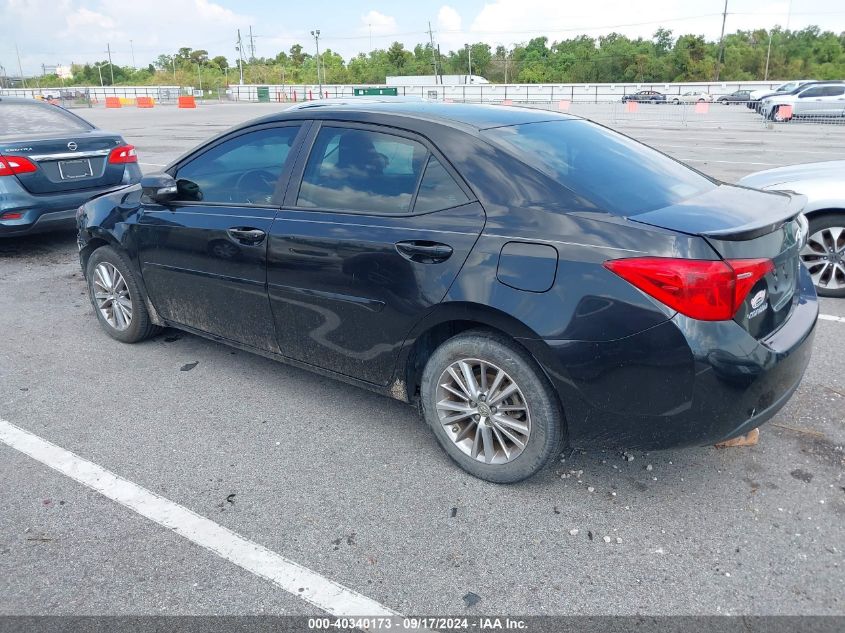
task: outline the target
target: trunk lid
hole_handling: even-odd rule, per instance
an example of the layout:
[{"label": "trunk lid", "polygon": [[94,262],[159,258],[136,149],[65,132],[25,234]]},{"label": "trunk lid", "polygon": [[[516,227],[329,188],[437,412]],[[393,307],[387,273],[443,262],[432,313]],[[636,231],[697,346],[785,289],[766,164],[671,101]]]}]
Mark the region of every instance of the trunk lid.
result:
[{"label": "trunk lid", "polygon": [[773,269],[753,286],[733,319],[758,339],[768,336],[787,319],[797,298],[795,293],[800,267],[799,251],[806,237],[806,221],[798,216],[806,203],[806,198],[800,195],[760,191],[728,185],[722,185],[699,196],[675,205],[633,216],[630,220],[687,234],[701,236],[724,260],[743,259],[766,259],[772,261]]},{"label": "trunk lid", "polygon": [[108,159],[111,150],[125,143],[120,136],[97,130],[73,132],[50,138],[39,138],[0,140],[0,155],[24,156],[38,167],[37,171],[16,175],[25,189],[34,194],[47,194],[66,191],[74,191],[120,185],[124,174],[124,164],[109,164]]}]

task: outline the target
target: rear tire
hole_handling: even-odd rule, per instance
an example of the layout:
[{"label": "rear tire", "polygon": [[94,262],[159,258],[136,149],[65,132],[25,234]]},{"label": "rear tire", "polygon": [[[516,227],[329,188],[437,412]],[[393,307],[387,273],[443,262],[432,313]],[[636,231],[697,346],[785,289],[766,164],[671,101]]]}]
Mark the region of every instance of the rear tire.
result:
[{"label": "rear tire", "polygon": [[112,338],[125,343],[136,343],[151,337],[161,329],[151,322],[141,290],[131,266],[125,256],[111,246],[104,246],[94,251],[90,256],[86,268],[86,278],[89,289],[89,295],[96,315],[102,327]]},{"label": "rear tire", "polygon": [[828,297],[845,298],[845,211],[838,213],[829,213],[809,218],[809,229],[808,244],[801,250],[800,257],[811,274],[818,295]]},{"label": "rear tire", "polygon": [[[434,351],[424,369],[421,387],[421,404],[424,417],[443,449],[462,469],[477,477],[496,483],[514,483],[530,477],[542,469],[561,447],[564,420],[556,394],[548,380],[530,354],[505,336],[482,330],[472,330],[449,339]],[[473,378],[472,384],[466,379],[467,373]]]}]

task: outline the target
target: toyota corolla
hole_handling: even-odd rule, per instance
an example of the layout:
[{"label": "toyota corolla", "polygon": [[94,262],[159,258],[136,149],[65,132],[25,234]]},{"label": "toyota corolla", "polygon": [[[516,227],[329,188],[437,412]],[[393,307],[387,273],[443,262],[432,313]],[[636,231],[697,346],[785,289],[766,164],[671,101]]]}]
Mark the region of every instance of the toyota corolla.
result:
[{"label": "toyota corolla", "polygon": [[632,139],[574,116],[517,108],[411,102],[335,105],[280,112],[235,128],[209,141],[133,187],[89,201],[78,212],[80,255],[96,317],[109,336],[135,344],[170,326],[316,371],[418,406],[444,451],[467,472],[494,482],[515,482],[538,472],[562,446],[649,449],[711,444],[738,436],[770,419],[794,393],[808,364],[818,308],[812,280],[798,258],[807,230],[801,195],[763,192],[718,182]]}]

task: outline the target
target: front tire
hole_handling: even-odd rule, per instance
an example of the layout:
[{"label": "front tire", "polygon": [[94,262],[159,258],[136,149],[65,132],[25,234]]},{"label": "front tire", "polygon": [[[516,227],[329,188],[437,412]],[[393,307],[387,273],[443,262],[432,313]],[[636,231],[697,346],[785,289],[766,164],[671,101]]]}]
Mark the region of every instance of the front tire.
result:
[{"label": "front tire", "polygon": [[152,336],[160,329],[151,322],[143,297],[142,292],[129,263],[124,256],[112,247],[105,246],[96,250],[90,255],[86,268],[86,278],[89,289],[89,295],[97,317],[102,327],[112,338],[125,343],[137,343]]},{"label": "front tire", "polygon": [[800,258],[809,271],[818,295],[823,296],[841,298],[845,297],[845,212],[820,215],[812,217],[809,222],[809,234],[807,243],[800,252]]},{"label": "front tire", "polygon": [[563,434],[563,417],[557,397],[550,383],[530,354],[506,337],[492,332],[474,330],[456,336],[443,343],[431,356],[423,372],[421,388],[421,400],[423,415],[443,449],[464,470],[477,477],[496,483],[515,483],[538,473],[560,448]]}]

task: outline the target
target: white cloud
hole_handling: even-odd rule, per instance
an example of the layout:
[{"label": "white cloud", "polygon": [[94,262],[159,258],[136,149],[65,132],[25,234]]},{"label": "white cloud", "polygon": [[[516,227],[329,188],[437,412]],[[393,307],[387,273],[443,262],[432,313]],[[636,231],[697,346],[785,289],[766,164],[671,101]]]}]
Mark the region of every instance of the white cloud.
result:
[{"label": "white cloud", "polygon": [[145,0],[141,2],[115,2],[111,0],[0,0],[0,63],[4,63],[8,74],[17,74],[14,44],[19,46],[24,73],[39,72],[41,63],[54,64],[84,63],[105,59],[107,43],[111,47],[114,64],[131,65],[133,48],[138,66],[145,66],[162,53],[174,52],[183,46],[208,49],[212,56],[222,54],[233,60],[237,28],[244,36],[250,24],[257,24],[253,17],[237,13],[211,0]]},{"label": "white cloud", "polygon": [[91,26],[101,29],[114,29],[115,23],[113,19],[105,15],[83,8],[81,8],[66,17],[67,26],[70,31]]},{"label": "white cloud", "polygon": [[439,29],[449,31],[461,31],[462,19],[459,13],[452,7],[448,5],[444,5],[439,9],[437,21]]},{"label": "white cloud", "polygon": [[389,35],[397,33],[397,23],[395,18],[381,13],[375,10],[372,10],[361,16],[361,23],[362,25],[361,32],[367,33],[371,30],[373,35]]},{"label": "white cloud", "polygon": [[442,48],[446,51],[455,49],[463,45],[467,40],[467,35],[463,30],[462,26],[463,22],[461,15],[452,7],[448,5],[443,5],[438,12],[437,19],[438,41]]}]

